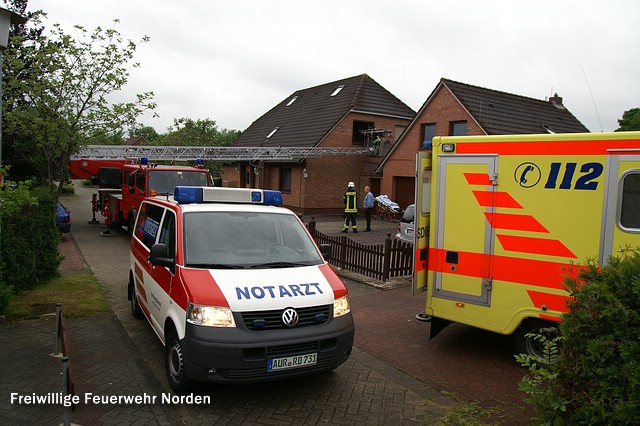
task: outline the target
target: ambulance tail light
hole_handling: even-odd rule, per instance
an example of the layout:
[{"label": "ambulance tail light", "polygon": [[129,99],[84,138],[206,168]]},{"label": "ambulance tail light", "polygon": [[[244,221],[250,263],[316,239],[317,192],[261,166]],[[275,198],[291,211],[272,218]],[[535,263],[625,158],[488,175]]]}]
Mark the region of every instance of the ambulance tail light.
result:
[{"label": "ambulance tail light", "polygon": [[347,295],[335,300],[333,304],[333,317],[336,318],[344,315],[350,313],[350,307],[348,299]]},{"label": "ambulance tail light", "polygon": [[236,327],[232,312],[228,307],[205,306],[189,304],[187,310],[187,322],[197,325],[213,327]]}]

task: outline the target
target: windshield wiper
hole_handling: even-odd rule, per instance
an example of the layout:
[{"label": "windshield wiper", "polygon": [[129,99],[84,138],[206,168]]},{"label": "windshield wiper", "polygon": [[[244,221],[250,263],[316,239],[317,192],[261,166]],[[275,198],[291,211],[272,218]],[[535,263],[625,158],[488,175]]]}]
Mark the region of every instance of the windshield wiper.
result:
[{"label": "windshield wiper", "polygon": [[289,262],[279,261],[277,262],[272,262],[256,264],[249,267],[253,269],[272,268],[286,268],[290,267],[309,266],[313,264],[309,262]]},{"label": "windshield wiper", "polygon": [[244,269],[244,266],[240,265],[229,264],[215,263],[191,263],[186,265],[187,267],[207,269]]}]

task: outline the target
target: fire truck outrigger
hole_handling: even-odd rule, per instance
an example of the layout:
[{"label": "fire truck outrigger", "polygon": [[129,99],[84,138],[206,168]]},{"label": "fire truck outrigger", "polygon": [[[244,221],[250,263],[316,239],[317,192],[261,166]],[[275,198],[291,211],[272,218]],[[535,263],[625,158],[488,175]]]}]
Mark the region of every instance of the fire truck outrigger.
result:
[{"label": "fire truck outrigger", "polygon": [[597,258],[600,265],[604,265],[623,248],[640,246],[640,132],[613,133],[434,137],[431,150],[419,152],[417,158],[415,235],[414,290],[426,291],[426,317],[431,323],[430,337],[434,337],[450,323],[455,322],[503,334],[514,334],[517,352],[540,355],[542,348],[525,334],[559,323],[569,295],[563,287],[564,276],[574,274],[586,258]]}]

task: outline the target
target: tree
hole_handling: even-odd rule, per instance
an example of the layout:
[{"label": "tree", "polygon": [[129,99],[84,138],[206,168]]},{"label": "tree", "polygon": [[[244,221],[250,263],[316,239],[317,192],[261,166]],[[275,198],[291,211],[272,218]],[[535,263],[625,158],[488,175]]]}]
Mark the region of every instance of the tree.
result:
[{"label": "tree", "polygon": [[[23,38],[19,53],[13,45],[5,51],[5,66],[11,71],[5,80],[5,89],[8,98],[22,101],[12,103],[13,107],[6,112],[8,132],[19,136],[23,143],[19,148],[34,155],[41,165],[43,179],[50,183],[60,180],[52,195],[57,198],[68,175],[69,157],[83,145],[91,143],[95,140],[121,131],[123,127],[133,125],[137,117],[146,111],[155,109],[152,92],[136,94],[131,101],[112,103],[109,99],[114,93],[122,90],[128,81],[130,67],[139,67],[138,63],[131,62],[138,45],[130,40],[125,40],[117,30],[98,27],[91,33],[80,25],[75,26],[76,36],[67,35],[58,24],[54,24],[50,36],[39,34],[32,40]],[[36,26],[41,23],[37,14],[29,23]],[[145,36],[140,42],[149,41]]]},{"label": "tree", "polygon": [[128,133],[128,137],[131,138],[139,136],[143,136],[146,140],[149,145],[157,145],[162,137],[152,126],[136,125],[129,129]]},{"label": "tree", "polygon": [[622,118],[618,120],[619,125],[620,127],[614,131],[636,131],[640,130],[640,108],[634,108],[624,112]]},{"label": "tree", "polygon": [[[236,130],[218,129],[215,121],[210,119],[201,119],[195,120],[187,118],[182,118],[178,119],[174,119],[174,124],[168,128],[168,132],[162,140],[162,145],[191,146],[229,146],[238,138],[241,132]],[[213,176],[221,176],[223,172],[222,166],[225,162],[207,161],[206,165]]]},{"label": "tree", "polygon": [[[34,177],[38,174],[38,167],[35,163],[29,149],[23,146],[29,146],[29,139],[15,133],[7,132],[6,118],[7,112],[26,105],[26,99],[24,95],[10,94],[13,96],[9,96],[5,86],[2,95],[2,105],[5,111],[3,115],[2,158],[4,164],[10,164],[12,169],[12,180],[24,181]],[[9,48],[15,52],[19,59],[25,65],[20,69],[8,68],[6,58],[3,63],[3,80],[23,78],[22,74],[36,66],[30,60],[31,55],[28,54],[29,46],[33,46],[34,41],[43,34],[44,27],[40,25],[21,25],[11,24],[9,34]],[[37,18],[43,11],[27,12],[27,0],[5,0],[6,8],[26,18],[33,23],[37,22]]]},{"label": "tree", "polygon": [[199,119],[195,120],[188,118],[174,119],[174,124],[168,128],[168,132],[165,136],[162,145],[192,146],[227,146],[236,140],[240,133],[239,131],[224,129],[219,131],[215,121],[210,119]]}]

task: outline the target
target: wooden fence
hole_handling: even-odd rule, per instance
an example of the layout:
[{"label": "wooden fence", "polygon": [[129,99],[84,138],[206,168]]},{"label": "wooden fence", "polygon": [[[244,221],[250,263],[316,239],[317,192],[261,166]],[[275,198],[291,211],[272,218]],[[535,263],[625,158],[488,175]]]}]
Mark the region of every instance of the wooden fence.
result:
[{"label": "wooden fence", "polygon": [[329,263],[339,268],[344,269],[385,282],[392,277],[411,275],[413,271],[412,259],[413,248],[412,244],[391,238],[391,234],[387,232],[387,237],[383,244],[362,244],[349,239],[346,235],[334,236],[324,234],[316,229],[315,222],[311,221],[308,225],[309,230],[317,244],[330,244],[332,251],[332,256]]}]

